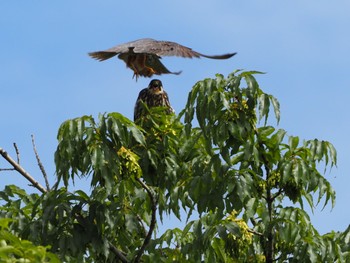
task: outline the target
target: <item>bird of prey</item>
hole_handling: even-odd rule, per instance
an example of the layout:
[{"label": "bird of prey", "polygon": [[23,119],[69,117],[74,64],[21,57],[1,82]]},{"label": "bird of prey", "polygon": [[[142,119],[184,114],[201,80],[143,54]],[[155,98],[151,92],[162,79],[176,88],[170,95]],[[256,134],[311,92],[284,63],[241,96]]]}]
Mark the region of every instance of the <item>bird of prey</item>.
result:
[{"label": "bird of prey", "polygon": [[202,54],[193,50],[192,49],[174,42],[166,41],[160,41],[148,38],[144,38],[115,46],[107,50],[88,53],[91,57],[100,61],[104,61],[117,55],[119,59],[123,60],[128,68],[132,69],[134,73],[133,77],[136,77],[136,81],[139,76],[150,77],[154,75],[169,74],[174,74],[178,75],[182,72],[171,72],[160,62],[161,56],[176,56],[188,58],[197,58],[204,57],[214,59],[227,59],[235,55],[237,53],[230,53],[222,55],[217,55],[211,56]]},{"label": "bird of prey", "polygon": [[167,108],[166,113],[169,114],[174,113],[174,111],[170,104],[170,102],[168,96],[166,92],[163,88],[162,82],[158,79],[154,79],[149,83],[148,87],[141,90],[139,94],[135,105],[134,112],[134,122],[138,120],[143,116],[145,115],[144,107],[142,104],[142,102],[147,105],[148,108],[160,106],[166,107]]}]

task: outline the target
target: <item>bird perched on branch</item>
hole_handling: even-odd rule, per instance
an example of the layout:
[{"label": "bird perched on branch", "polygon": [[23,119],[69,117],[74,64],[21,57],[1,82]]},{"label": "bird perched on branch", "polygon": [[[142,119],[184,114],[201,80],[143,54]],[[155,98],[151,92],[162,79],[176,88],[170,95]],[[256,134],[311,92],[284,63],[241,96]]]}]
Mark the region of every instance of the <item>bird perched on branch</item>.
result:
[{"label": "bird perched on branch", "polygon": [[167,107],[167,111],[166,109],[167,114],[175,113],[174,112],[174,111],[170,104],[170,102],[168,96],[166,92],[163,88],[162,82],[158,79],[154,79],[149,83],[148,87],[140,91],[140,92],[137,99],[134,110],[134,121],[136,121],[142,117],[145,113],[144,111],[144,107],[142,104],[142,102],[147,105],[148,108],[160,106]]},{"label": "bird perched on branch", "polygon": [[115,46],[107,50],[88,53],[91,57],[100,61],[104,61],[117,55],[119,59],[123,60],[126,64],[126,66],[134,71],[133,77],[136,77],[136,81],[139,76],[150,77],[154,75],[169,74],[174,74],[178,75],[182,72],[171,72],[160,62],[161,56],[176,56],[188,58],[197,58],[204,57],[214,59],[227,59],[235,55],[237,53],[230,53],[222,55],[217,55],[211,56],[202,54],[191,49],[174,42],[166,41],[159,41],[149,38],[145,38]]}]

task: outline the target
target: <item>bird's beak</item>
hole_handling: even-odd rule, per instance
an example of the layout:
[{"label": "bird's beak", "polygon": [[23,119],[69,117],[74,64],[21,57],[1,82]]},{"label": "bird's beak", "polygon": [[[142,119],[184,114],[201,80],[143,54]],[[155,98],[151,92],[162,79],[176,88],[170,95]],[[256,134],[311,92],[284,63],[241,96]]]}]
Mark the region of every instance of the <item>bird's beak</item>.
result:
[{"label": "bird's beak", "polygon": [[162,93],[162,86],[158,85],[159,86],[152,86],[153,93],[158,94]]},{"label": "bird's beak", "polygon": [[155,93],[160,93],[162,91],[162,87],[161,86],[157,86],[159,87],[156,87],[155,91],[157,92]]}]

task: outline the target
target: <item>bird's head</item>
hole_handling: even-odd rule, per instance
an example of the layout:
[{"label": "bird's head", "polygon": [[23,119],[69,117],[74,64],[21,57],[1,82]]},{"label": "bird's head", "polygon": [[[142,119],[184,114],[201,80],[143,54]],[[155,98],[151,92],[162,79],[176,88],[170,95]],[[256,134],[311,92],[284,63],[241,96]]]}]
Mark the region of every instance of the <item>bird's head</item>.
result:
[{"label": "bird's head", "polygon": [[153,79],[150,83],[148,87],[149,90],[154,94],[159,94],[163,93],[163,88],[162,83],[161,81],[157,79]]}]

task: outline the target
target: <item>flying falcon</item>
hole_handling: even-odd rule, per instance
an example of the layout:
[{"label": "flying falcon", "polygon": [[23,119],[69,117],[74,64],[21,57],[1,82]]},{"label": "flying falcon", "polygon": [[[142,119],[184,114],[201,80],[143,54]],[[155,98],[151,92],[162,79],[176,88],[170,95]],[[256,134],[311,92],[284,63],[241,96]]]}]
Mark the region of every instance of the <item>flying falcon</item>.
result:
[{"label": "flying falcon", "polygon": [[145,38],[115,46],[107,50],[88,53],[91,57],[100,61],[104,61],[117,55],[119,59],[123,60],[126,64],[126,66],[134,71],[133,77],[136,77],[136,81],[139,76],[150,77],[154,75],[169,74],[174,74],[178,75],[182,72],[171,72],[160,62],[161,56],[176,56],[188,58],[197,58],[204,57],[214,59],[227,59],[235,55],[237,53],[230,53],[222,55],[217,55],[211,56],[202,54],[191,49],[174,42],[166,41],[159,41],[149,38]]},{"label": "flying falcon", "polygon": [[162,106],[167,107],[167,111],[166,109],[167,114],[175,113],[174,112],[174,111],[170,104],[168,96],[166,92],[163,88],[162,82],[158,79],[154,79],[149,83],[148,87],[141,90],[137,99],[134,110],[134,121],[136,121],[142,117],[145,114],[144,109],[142,102],[146,104],[149,108],[153,107]]}]

